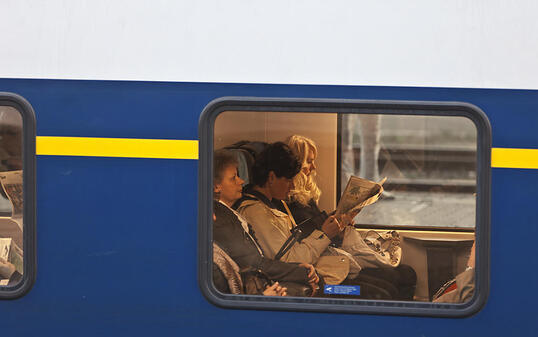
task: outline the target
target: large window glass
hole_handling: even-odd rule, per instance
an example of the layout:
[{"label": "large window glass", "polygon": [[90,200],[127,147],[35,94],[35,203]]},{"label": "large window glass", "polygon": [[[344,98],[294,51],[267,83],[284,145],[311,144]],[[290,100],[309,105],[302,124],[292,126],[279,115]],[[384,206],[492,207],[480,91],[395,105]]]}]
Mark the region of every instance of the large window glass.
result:
[{"label": "large window glass", "polygon": [[484,258],[489,222],[489,125],[483,113],[467,105],[341,102],[329,101],[310,102],[247,100],[209,106],[202,117],[200,130],[201,204],[200,260],[214,262],[201,264],[202,288],[210,300],[223,306],[418,314],[449,316],[462,316],[478,310],[487,295],[487,267]]},{"label": "large window glass", "polygon": [[341,117],[340,142],[341,159],[339,168],[340,180],[340,191],[344,190],[350,175],[357,175],[375,181],[387,178],[383,186],[385,190],[380,201],[364,209],[356,219],[361,225],[382,227],[399,226],[403,228],[426,227],[473,230],[475,226],[476,192],[477,129],[472,120],[466,117],[446,116],[363,114],[348,114]]},{"label": "large window glass", "polygon": [[35,145],[35,124],[32,110],[28,103],[18,96],[0,93],[0,298],[13,298],[23,295],[31,286],[35,276],[35,229],[34,225],[35,209],[35,181],[34,177]]}]

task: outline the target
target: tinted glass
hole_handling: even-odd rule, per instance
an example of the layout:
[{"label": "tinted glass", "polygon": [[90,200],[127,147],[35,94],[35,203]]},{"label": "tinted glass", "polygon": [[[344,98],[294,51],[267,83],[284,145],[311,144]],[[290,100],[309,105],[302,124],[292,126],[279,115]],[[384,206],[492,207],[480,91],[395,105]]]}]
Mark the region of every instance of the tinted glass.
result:
[{"label": "tinted glass", "polygon": [[22,116],[16,109],[6,106],[0,106],[0,181],[1,185],[0,194],[0,286],[13,286],[21,280],[23,272],[23,234],[24,226],[23,211],[24,207],[23,198],[22,123]]},{"label": "tinted glass", "polygon": [[[363,113],[330,113],[326,109],[322,112],[223,111],[215,119],[213,139],[213,190],[215,202],[213,208],[213,279],[215,288],[224,294],[277,296],[283,293],[266,290],[277,282],[288,289],[287,295],[320,298],[422,302],[463,303],[470,300],[474,293],[474,249],[477,202],[477,128],[472,120],[463,116],[451,116],[425,111],[376,111],[364,109]],[[260,267],[255,263],[260,257],[271,261],[278,260],[288,265],[279,267],[289,271],[290,262],[312,265],[321,281],[293,280]],[[292,155],[278,154],[276,164],[268,153],[279,147]],[[289,177],[287,163],[291,160],[296,161],[297,170]]]}]

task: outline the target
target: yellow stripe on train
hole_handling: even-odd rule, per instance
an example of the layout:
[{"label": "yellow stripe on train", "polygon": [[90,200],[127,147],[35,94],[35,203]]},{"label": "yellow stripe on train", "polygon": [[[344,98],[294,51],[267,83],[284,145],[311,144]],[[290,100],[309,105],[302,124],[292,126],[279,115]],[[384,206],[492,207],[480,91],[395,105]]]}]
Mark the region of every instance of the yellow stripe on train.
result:
[{"label": "yellow stripe on train", "polygon": [[68,137],[61,137],[39,136],[36,139],[36,155],[70,156],[114,157],[145,158],[176,159],[198,159],[198,140],[141,139],[113,138]]},{"label": "yellow stripe on train", "polygon": [[[147,158],[174,159],[198,159],[198,140],[139,139],[119,138],[66,137],[37,136],[36,141],[36,155],[73,156],[112,157]],[[491,166],[498,168],[515,168],[538,169],[538,149],[496,148],[492,148],[492,159]]]},{"label": "yellow stripe on train", "polygon": [[491,166],[499,168],[515,168],[534,169],[538,169],[538,149],[529,149],[507,148],[492,148],[492,153]]}]

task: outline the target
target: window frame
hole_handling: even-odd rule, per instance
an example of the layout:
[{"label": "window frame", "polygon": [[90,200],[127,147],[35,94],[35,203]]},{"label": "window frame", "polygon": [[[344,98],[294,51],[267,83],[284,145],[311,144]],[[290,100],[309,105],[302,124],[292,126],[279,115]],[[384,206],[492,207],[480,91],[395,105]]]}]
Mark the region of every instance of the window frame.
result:
[{"label": "window frame", "polygon": [[21,96],[12,93],[4,92],[0,92],[0,106],[8,106],[14,108],[21,114],[22,120],[22,148],[23,170],[23,200],[24,204],[23,215],[24,222],[23,239],[24,269],[21,281],[12,286],[4,286],[0,287],[0,299],[14,299],[22,297],[29,292],[35,282],[37,266],[36,251],[36,149],[36,120],[34,110],[28,101]]},{"label": "window frame", "polygon": [[[198,281],[201,291],[208,301],[217,306],[225,308],[351,313],[443,317],[465,317],[475,314],[485,305],[489,294],[490,246],[491,137],[491,127],[485,112],[470,103],[452,102],[362,100],[332,99],[229,97],[223,97],[211,101],[202,112],[199,123],[199,139],[198,234]],[[359,113],[367,109],[382,110],[384,114],[404,114],[409,115],[409,111],[424,112],[417,115],[450,116],[461,116],[469,118],[475,125],[477,130],[477,186],[475,237],[476,242],[475,293],[471,301],[456,304],[448,303],[416,302],[355,299],[267,297],[250,295],[235,295],[219,293],[214,286],[212,279],[212,213],[213,205],[212,180],[214,132],[215,120],[220,113],[226,111],[329,113]]]}]

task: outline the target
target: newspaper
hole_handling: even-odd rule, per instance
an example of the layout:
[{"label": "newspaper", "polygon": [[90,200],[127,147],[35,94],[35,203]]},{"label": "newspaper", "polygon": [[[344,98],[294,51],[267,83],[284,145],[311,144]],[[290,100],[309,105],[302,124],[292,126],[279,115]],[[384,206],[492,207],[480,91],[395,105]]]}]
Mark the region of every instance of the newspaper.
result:
[{"label": "newspaper", "polygon": [[3,189],[5,193],[10,201],[12,205],[12,212],[11,219],[17,223],[21,230],[23,230],[23,173],[21,170],[16,171],[0,172],[0,181]]},{"label": "newspaper", "polygon": [[13,264],[18,272],[23,275],[23,252],[15,243],[11,238],[0,238],[0,258]]},{"label": "newspaper", "polygon": [[335,212],[336,215],[344,214],[359,210],[366,206],[370,205],[376,202],[383,191],[383,184],[387,178],[385,177],[378,183],[365,179],[354,176],[351,176],[342,195]]}]

